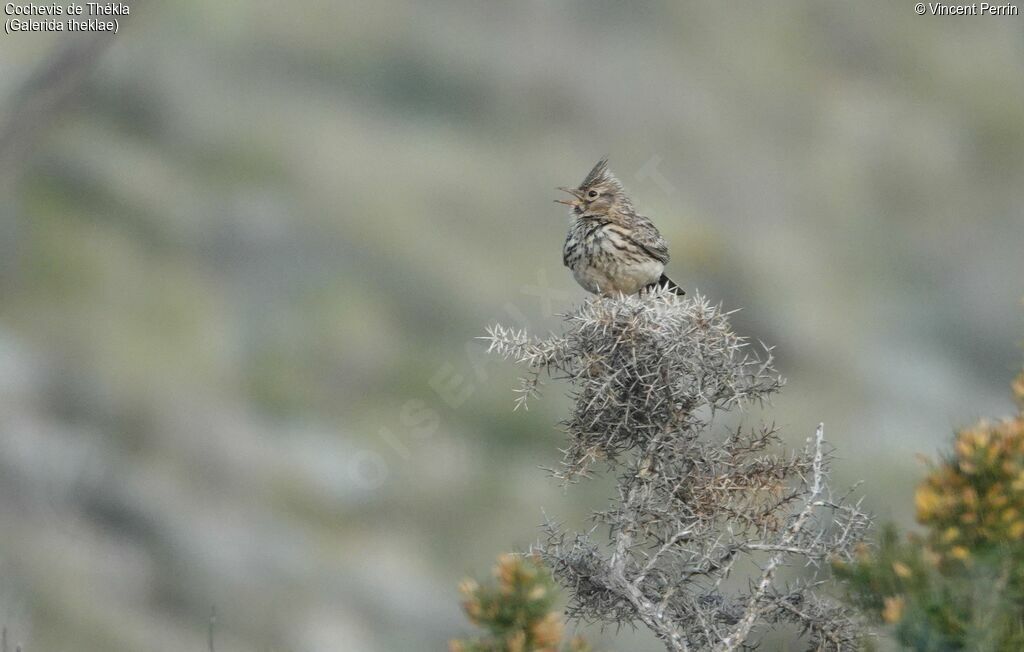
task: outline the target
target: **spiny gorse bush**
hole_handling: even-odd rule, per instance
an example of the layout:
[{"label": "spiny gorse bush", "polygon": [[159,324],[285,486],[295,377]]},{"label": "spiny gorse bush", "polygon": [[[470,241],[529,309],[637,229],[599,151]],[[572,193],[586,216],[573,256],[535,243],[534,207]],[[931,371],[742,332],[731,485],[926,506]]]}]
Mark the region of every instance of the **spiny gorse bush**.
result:
[{"label": "spiny gorse bush", "polygon": [[535,556],[505,554],[500,557],[494,570],[495,583],[483,586],[473,580],[464,580],[458,588],[463,597],[463,609],[471,622],[487,631],[486,636],[470,640],[452,640],[449,645],[450,652],[580,652],[589,652],[590,648],[581,637],[563,643],[564,627],[562,616],[555,608],[557,588],[549,572]]},{"label": "spiny gorse bush", "polygon": [[[646,295],[614,298],[592,297],[565,317],[564,333],[540,338],[498,325],[489,329],[490,349],[529,368],[518,391],[520,404],[537,394],[546,376],[568,382],[574,408],[562,425],[568,441],[555,476],[571,483],[590,476],[599,462],[618,479],[616,494],[608,508],[593,514],[594,528],[575,533],[549,521],[539,552],[569,594],[569,616],[607,624],[647,626],[670,650],[734,650],[755,644],[767,630],[789,622],[791,635],[810,650],[854,650],[860,637],[856,621],[848,608],[820,594],[830,559],[850,560],[870,521],[855,505],[832,493],[827,485],[830,456],[820,428],[801,451],[785,451],[774,426],[728,429],[718,425],[718,414],[765,401],[782,386],[767,347],[754,348],[732,331],[727,314],[700,296],[686,300],[656,290]],[[783,582],[779,572],[789,564],[810,570]],[[734,569],[753,574],[749,581],[728,581]]]},{"label": "spiny gorse bush", "polygon": [[852,600],[877,621],[891,625],[898,642],[917,650],[998,650],[1015,651],[1024,649],[1024,372],[1013,383],[1019,414],[999,421],[984,420],[957,433],[952,450],[934,464],[916,492],[917,519],[925,531],[902,539],[893,526],[886,529],[875,552],[864,551],[852,564],[837,564],[836,573],[848,582]]}]

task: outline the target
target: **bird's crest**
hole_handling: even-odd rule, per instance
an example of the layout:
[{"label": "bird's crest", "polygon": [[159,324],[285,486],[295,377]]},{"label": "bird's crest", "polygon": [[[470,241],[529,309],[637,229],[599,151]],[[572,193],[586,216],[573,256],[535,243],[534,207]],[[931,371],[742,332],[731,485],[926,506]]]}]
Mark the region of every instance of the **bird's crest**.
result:
[{"label": "bird's crest", "polygon": [[614,176],[608,168],[608,158],[604,157],[596,163],[579,187],[581,189],[590,187],[598,184],[611,186],[620,191],[622,190],[622,186],[618,179]]}]

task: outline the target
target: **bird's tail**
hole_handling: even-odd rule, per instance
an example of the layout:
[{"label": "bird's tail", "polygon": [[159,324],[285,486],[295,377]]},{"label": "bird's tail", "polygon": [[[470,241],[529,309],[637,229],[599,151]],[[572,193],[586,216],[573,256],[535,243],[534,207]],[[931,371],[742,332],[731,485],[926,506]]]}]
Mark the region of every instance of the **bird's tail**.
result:
[{"label": "bird's tail", "polygon": [[666,275],[662,274],[658,281],[654,284],[659,288],[666,289],[679,296],[685,296],[686,292]]}]

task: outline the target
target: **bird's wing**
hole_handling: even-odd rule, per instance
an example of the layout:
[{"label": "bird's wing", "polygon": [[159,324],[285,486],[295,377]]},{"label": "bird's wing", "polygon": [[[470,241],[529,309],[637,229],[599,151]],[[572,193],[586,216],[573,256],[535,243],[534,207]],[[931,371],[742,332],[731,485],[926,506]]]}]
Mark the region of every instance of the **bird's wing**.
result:
[{"label": "bird's wing", "polygon": [[653,224],[646,218],[638,217],[629,234],[629,238],[653,258],[664,264],[668,263],[670,259],[667,243]]}]

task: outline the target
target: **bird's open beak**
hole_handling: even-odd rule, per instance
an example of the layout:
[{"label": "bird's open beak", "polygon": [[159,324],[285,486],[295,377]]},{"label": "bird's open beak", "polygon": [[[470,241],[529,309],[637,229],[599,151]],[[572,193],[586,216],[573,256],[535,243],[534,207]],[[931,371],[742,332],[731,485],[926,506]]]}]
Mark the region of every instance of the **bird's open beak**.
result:
[{"label": "bird's open beak", "polygon": [[568,193],[574,196],[577,200],[569,200],[559,199],[553,200],[557,203],[564,204],[570,206],[576,206],[578,202],[581,198],[579,193],[577,190],[564,187],[558,187],[557,189],[564,192]]}]

